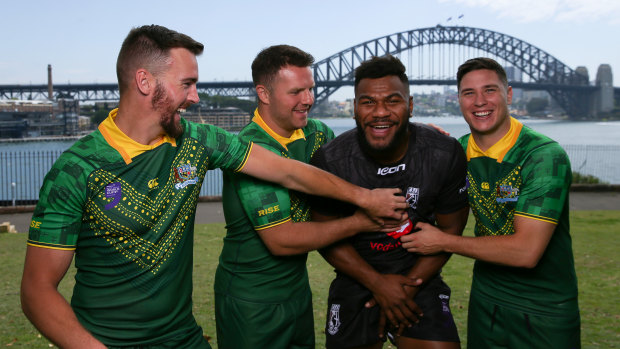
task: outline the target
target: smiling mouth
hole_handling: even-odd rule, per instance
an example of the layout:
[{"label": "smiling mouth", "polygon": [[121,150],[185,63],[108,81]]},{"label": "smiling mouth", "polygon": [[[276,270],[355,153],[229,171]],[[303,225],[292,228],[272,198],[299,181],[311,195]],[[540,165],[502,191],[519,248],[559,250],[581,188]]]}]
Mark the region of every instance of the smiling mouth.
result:
[{"label": "smiling mouth", "polygon": [[485,117],[491,114],[491,112],[489,111],[486,111],[482,112],[473,112],[474,116],[479,117]]}]

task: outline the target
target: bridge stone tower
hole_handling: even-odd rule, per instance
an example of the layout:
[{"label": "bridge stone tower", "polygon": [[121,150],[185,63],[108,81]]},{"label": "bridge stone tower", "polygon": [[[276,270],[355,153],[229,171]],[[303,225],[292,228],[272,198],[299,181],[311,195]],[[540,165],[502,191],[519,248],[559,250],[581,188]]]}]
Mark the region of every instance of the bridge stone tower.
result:
[{"label": "bridge stone tower", "polygon": [[610,112],[614,107],[614,95],[613,78],[611,66],[608,64],[601,64],[598,69],[596,77],[596,86],[598,87],[598,91],[595,94],[595,101],[594,106],[596,109],[597,114],[601,112]]}]

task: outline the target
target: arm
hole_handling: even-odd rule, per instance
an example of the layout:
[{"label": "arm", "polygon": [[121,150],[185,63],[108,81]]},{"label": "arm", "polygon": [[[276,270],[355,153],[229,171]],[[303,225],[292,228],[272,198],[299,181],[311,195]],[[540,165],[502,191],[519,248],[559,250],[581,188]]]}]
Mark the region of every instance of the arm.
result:
[{"label": "arm", "polygon": [[21,298],[22,308],[26,316],[45,337],[62,348],[105,348],[105,346],[92,336],[79,322],[70,306],[62,295],[58,292],[57,287],[60,281],[64,276],[70,265],[75,251],[57,250],[32,246],[28,246],[21,286]]},{"label": "arm", "polygon": [[314,195],[328,197],[351,203],[362,208],[375,220],[382,222],[380,218],[392,218],[401,221],[402,212],[407,206],[403,196],[398,196],[400,189],[380,189],[370,190],[356,186],[334,175],[302,162],[281,157],[259,146],[254,144],[247,162],[240,172],[262,179],[277,183],[287,188]]},{"label": "arm", "polygon": [[[381,274],[366,262],[349,243],[342,241],[319,251],[327,261],[338,270],[348,275],[358,281],[365,287],[370,290],[378,301],[390,321],[395,324],[402,323],[410,324],[417,321],[417,315],[422,312],[413,301],[408,297],[404,290],[403,285],[414,286],[419,284],[418,280],[411,279],[401,275],[387,274]],[[330,220],[335,221],[333,217],[322,215],[313,210],[313,220],[323,221]]]},{"label": "arm", "polygon": [[551,223],[515,215],[514,222],[514,234],[498,236],[465,237],[446,234],[429,225],[419,224],[422,230],[401,238],[403,245],[408,251],[426,254],[431,254],[443,251],[457,254],[496,264],[517,267],[534,268],[544,252],[557,225]]},{"label": "arm", "polygon": [[[447,214],[436,214],[437,227],[424,223],[419,223],[415,226],[418,227],[422,224],[430,226],[440,231],[444,234],[454,236],[461,236],[467,222],[469,211],[469,207],[467,206],[455,212]],[[450,257],[450,254],[444,253],[430,256],[421,256],[407,274],[408,276],[422,279],[423,283],[427,282],[431,278],[437,274],[442,267],[443,267]],[[417,234],[419,232],[415,232],[401,237],[401,243],[406,236]]]},{"label": "arm", "polygon": [[288,255],[304,253],[309,251],[318,249],[329,245],[340,240],[354,235],[361,231],[371,231],[380,230],[381,226],[376,223],[362,212],[358,210],[354,215],[347,217],[330,221],[316,222],[304,222],[296,223],[289,221],[273,227],[257,231],[261,238],[272,254],[277,255]]}]

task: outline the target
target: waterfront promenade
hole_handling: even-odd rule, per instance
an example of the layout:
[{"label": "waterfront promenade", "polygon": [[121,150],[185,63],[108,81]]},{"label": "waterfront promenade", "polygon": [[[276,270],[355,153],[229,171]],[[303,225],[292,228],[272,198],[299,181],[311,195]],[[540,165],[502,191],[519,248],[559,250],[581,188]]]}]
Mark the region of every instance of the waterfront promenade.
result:
[{"label": "waterfront promenade", "polygon": [[[570,210],[616,210],[620,211],[620,191],[617,187],[615,190],[605,190],[571,191],[570,198]],[[7,222],[15,226],[17,233],[27,233],[33,207],[31,206],[25,206],[16,208],[8,207],[0,207],[0,223]],[[221,201],[217,200],[207,200],[198,203],[195,224],[219,223],[224,223],[224,216]]]}]

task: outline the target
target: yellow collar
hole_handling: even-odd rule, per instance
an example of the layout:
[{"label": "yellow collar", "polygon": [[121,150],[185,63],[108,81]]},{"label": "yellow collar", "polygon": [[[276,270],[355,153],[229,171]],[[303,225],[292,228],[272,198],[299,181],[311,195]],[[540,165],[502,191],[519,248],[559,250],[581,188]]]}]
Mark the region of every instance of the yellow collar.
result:
[{"label": "yellow collar", "polygon": [[98,129],[110,146],[117,150],[123,158],[126,164],[130,164],[132,162],[132,158],[145,152],[153,149],[164,143],[169,143],[173,146],[176,146],[176,140],[167,135],[162,135],[162,138],[156,143],[152,145],[147,145],[141,144],[135,141],[122,132],[117,126],[114,121],[117,115],[118,108],[111,110],[109,116],[99,125]]},{"label": "yellow collar", "polygon": [[305,139],[305,135],[302,129],[296,129],[293,133],[289,138],[284,137],[278,134],[274,131],[268,126],[260,115],[257,108],[254,113],[254,117],[253,117],[252,121],[259,125],[259,126],[273,138],[277,141],[288,151],[287,145],[299,139]]},{"label": "yellow collar", "polygon": [[482,151],[476,143],[472,135],[469,139],[466,153],[468,161],[477,157],[487,157],[495,159],[498,163],[502,162],[504,157],[507,153],[515,144],[522,129],[523,125],[520,121],[510,116],[510,129],[500,140],[485,151]]}]

